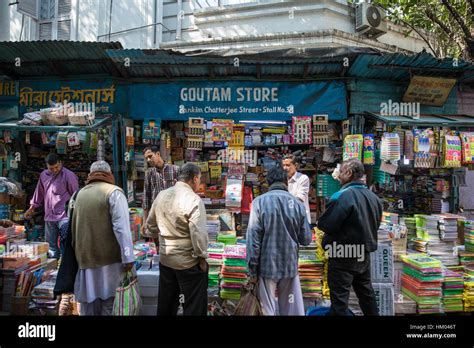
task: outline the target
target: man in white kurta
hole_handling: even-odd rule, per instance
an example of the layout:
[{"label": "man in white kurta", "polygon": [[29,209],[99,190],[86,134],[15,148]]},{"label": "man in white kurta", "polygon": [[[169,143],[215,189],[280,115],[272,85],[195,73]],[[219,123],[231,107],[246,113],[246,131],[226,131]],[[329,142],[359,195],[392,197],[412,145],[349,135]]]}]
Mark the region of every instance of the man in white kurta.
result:
[{"label": "man in white kurta", "polygon": [[289,193],[299,199],[304,205],[308,221],[311,225],[311,216],[309,204],[309,197],[310,181],[308,176],[301,173],[297,171],[297,161],[295,155],[286,155],[283,160],[283,169],[287,172],[288,176],[288,189]]}]

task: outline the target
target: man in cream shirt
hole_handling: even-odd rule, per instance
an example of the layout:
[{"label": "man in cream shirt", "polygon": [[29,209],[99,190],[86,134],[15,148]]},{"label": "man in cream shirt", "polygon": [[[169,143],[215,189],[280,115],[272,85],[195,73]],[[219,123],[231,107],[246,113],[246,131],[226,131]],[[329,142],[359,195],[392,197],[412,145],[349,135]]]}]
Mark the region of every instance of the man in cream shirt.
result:
[{"label": "man in cream shirt", "polygon": [[282,163],[283,165],[283,169],[287,172],[288,178],[288,191],[294,196],[300,200],[304,205],[308,221],[311,225],[311,215],[309,205],[309,197],[308,197],[310,185],[310,181],[307,175],[297,172],[297,161],[295,156],[290,154],[285,156]]},{"label": "man in cream shirt", "polygon": [[160,192],[152,205],[147,221],[147,228],[155,240],[159,239],[160,271],[158,301],[158,315],[171,316],[176,316],[179,304],[183,304],[183,315],[207,315],[208,266],[207,261],[208,236],[206,228],[206,212],[204,204],[200,197],[195,193],[199,188],[201,172],[195,164],[187,163],[181,168],[178,181],[175,186]]}]

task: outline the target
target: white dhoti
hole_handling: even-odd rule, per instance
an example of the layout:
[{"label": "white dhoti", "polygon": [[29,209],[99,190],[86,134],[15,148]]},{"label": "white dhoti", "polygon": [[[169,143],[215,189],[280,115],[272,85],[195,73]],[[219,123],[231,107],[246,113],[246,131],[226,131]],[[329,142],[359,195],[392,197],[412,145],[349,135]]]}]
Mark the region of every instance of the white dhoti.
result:
[{"label": "white dhoti", "polygon": [[303,298],[300,283],[299,276],[292,278],[287,278],[276,280],[265,278],[259,278],[258,289],[257,294],[261,304],[264,315],[270,316],[279,315],[285,316],[290,315],[305,315]]}]

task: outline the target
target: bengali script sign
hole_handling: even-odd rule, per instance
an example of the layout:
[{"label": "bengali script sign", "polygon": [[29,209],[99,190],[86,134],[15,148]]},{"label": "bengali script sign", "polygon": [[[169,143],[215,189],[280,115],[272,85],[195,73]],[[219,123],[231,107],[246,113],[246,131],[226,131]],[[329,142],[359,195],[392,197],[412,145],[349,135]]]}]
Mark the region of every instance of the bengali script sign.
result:
[{"label": "bengali script sign", "polygon": [[407,89],[403,97],[403,102],[412,102],[419,103],[423,105],[438,106],[443,106],[445,103],[452,89],[456,83],[456,79],[420,76],[413,76]]},{"label": "bengali script sign", "polygon": [[20,106],[48,106],[50,100],[59,103],[68,102],[93,103],[97,104],[106,103],[114,104],[115,100],[115,87],[113,84],[111,87],[98,89],[72,89],[69,87],[61,87],[60,90],[48,91],[38,91],[28,87],[24,87],[20,89]]}]

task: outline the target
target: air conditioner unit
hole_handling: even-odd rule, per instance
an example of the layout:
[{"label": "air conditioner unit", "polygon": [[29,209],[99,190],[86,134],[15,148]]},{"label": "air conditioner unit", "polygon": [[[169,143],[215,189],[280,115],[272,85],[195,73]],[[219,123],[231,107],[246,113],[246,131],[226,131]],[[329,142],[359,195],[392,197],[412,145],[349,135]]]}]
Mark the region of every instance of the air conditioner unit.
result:
[{"label": "air conditioner unit", "polygon": [[355,30],[360,33],[368,36],[372,38],[376,38],[386,33],[388,29],[387,28],[387,23],[384,21],[385,15],[382,10],[378,7],[368,3],[364,2],[356,5],[356,19]]}]

